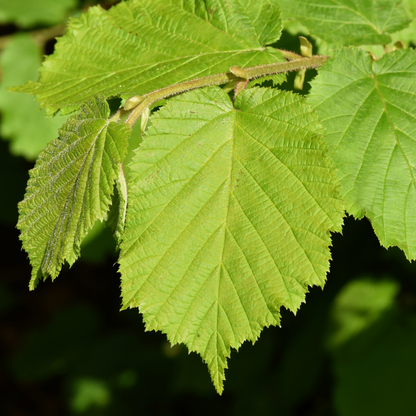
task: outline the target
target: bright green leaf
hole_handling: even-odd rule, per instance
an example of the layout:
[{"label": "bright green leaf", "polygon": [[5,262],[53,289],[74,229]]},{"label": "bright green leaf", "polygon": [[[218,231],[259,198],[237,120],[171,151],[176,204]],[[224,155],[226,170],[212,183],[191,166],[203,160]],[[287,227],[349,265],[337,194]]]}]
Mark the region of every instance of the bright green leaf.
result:
[{"label": "bright green leaf", "polygon": [[197,351],[208,365],[215,387],[221,392],[230,349],[237,348],[246,340],[255,342],[264,326],[279,325],[281,306],[296,313],[310,285],[324,285],[330,257],[330,231],[340,231],[343,209],[337,190],[338,182],[324,144],[320,139],[321,128],[311,110],[299,96],[284,91],[256,88],[240,92],[234,107],[227,94],[218,87],[190,92],[173,99],[151,118],[152,124],[145,139],[133,159],[128,177],[129,197],[126,226],[121,247],[122,296],[124,308],[138,307],[143,314],[147,330],[159,330],[166,333],[171,343],[185,343],[191,351]]},{"label": "bright green leaf", "polygon": [[66,35],[58,40],[54,54],[44,62],[39,83],[31,82],[15,90],[35,94],[39,102],[52,113],[66,106],[68,112],[92,95],[101,94],[106,97],[118,95],[141,95],[160,88],[187,80],[228,71],[231,66],[238,65],[242,67],[284,61],[282,54],[273,48],[263,46],[277,40],[281,33],[280,11],[275,5],[276,0],[258,0],[254,1],[236,0],[213,0],[208,2],[172,0],[134,0],[118,4],[107,12],[98,7],[91,8],[79,18],[71,21]]},{"label": "bright green leaf", "polygon": [[330,147],[331,156],[337,168],[341,180],[342,192],[346,200],[348,212],[358,218],[365,216],[370,220],[381,243],[384,247],[397,246],[404,251],[408,259],[416,259],[416,141],[416,50],[401,50],[384,55],[382,59],[374,61],[367,52],[354,48],[339,50],[319,71],[319,75],[312,83],[312,91],[308,101],[316,110],[326,129],[326,140]]},{"label": "bright green leaf", "polygon": [[44,148],[48,142],[56,138],[58,130],[67,118],[45,118],[45,111],[39,111],[39,104],[31,97],[25,94],[17,94],[6,90],[7,87],[14,86],[38,77],[38,69],[41,64],[41,53],[39,49],[28,35],[20,34],[13,37],[6,46],[1,55],[0,64],[2,71],[2,81],[0,85],[0,108],[2,119],[0,126],[0,132],[2,137],[10,140],[10,151],[15,155],[20,155],[32,160],[36,158],[40,150]]},{"label": "bright green leaf", "polygon": [[406,28],[411,20],[401,5],[401,0],[374,0],[370,1],[362,0],[279,0],[278,2],[283,11],[285,18],[296,19],[309,29],[311,34],[319,37],[329,43],[341,45],[387,44],[391,42],[390,34]]},{"label": "bright green leaf", "polygon": [[29,288],[33,289],[41,278],[51,276],[54,280],[66,260],[71,266],[79,255],[81,241],[96,221],[106,219],[113,192],[114,184],[127,149],[127,142],[130,130],[127,125],[108,120],[109,110],[106,101],[98,98],[88,102],[79,115],[69,120],[60,131],[60,137],[49,144],[40,154],[35,167],[30,173],[30,178],[24,199],[19,205],[19,220],[18,227],[21,231],[21,237],[24,249],[28,252],[33,271]]},{"label": "bright green leaf", "polygon": [[66,18],[69,11],[77,5],[77,0],[0,0],[0,23],[14,23],[19,26],[24,27],[28,27],[41,24],[44,25],[52,25],[60,23]]}]

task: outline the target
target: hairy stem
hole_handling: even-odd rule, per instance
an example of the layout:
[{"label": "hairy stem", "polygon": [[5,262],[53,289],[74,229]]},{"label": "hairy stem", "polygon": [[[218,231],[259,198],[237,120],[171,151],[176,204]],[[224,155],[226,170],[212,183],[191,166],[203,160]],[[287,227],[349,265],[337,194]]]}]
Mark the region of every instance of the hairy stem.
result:
[{"label": "hairy stem", "polygon": [[132,126],[149,106],[155,102],[168,97],[194,89],[217,85],[226,84],[232,81],[241,81],[241,77],[237,76],[240,72],[244,74],[244,79],[253,79],[265,76],[304,69],[320,67],[329,57],[316,55],[311,57],[301,57],[291,52],[287,57],[289,61],[244,68],[244,69],[232,67],[232,72],[223,73],[199,78],[192,80],[183,82],[156,90],[142,96],[135,96],[128,99],[125,104],[125,110],[133,110],[125,122]]}]

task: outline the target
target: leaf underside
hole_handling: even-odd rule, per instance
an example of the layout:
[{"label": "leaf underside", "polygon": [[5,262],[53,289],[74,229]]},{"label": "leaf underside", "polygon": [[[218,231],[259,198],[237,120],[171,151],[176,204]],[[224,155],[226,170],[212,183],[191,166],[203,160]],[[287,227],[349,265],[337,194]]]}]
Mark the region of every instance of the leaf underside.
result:
[{"label": "leaf underside", "polygon": [[106,218],[111,201],[114,185],[127,149],[127,144],[130,128],[124,124],[119,124],[108,119],[110,112],[106,101],[100,98],[90,100],[83,108],[80,114],[68,120],[60,131],[60,137],[49,144],[40,154],[35,167],[30,172],[30,177],[24,200],[19,203],[19,221],[17,226],[20,230],[24,249],[28,252],[32,268],[32,277],[29,288],[34,289],[38,281],[43,277],[56,277],[65,261],[72,265],[80,253],[80,243],[95,222]]},{"label": "leaf underside", "polygon": [[403,250],[409,260],[416,259],[416,142],[416,51],[407,49],[387,54],[375,62],[367,52],[354,48],[345,48],[336,52],[333,57],[321,68],[317,77],[312,83],[312,90],[307,102],[315,108],[326,130],[325,140],[329,144],[331,157],[337,167],[348,212],[358,218],[365,216],[370,220],[381,243],[384,247],[397,246]]},{"label": "leaf underside", "polygon": [[[209,0],[205,2],[174,0],[133,0],[121,3],[106,11],[94,6],[77,19],[71,21],[66,34],[58,40],[54,54],[46,59],[43,65],[39,82],[30,82],[14,90],[32,93],[50,115],[63,108],[65,113],[73,110],[92,95],[100,94],[106,98],[123,94],[128,96],[145,93],[187,80],[229,71],[230,66],[239,65],[243,67],[285,61],[280,52],[264,45],[273,43],[280,38],[282,24],[276,0],[251,1],[243,0]],[[280,79],[284,80],[284,75],[279,75]]]},{"label": "leaf underside", "polygon": [[340,231],[344,207],[337,190],[338,184],[331,161],[325,156],[327,146],[320,140],[321,126],[301,97],[287,92],[258,88],[246,90],[239,94],[234,107],[227,94],[219,88],[214,87],[190,92],[174,98],[151,118],[152,126],[132,160],[128,177],[129,201],[120,257],[123,308],[138,307],[143,315],[147,330],[159,330],[165,333],[172,344],[185,343],[191,351],[197,351],[207,364],[217,391],[222,392],[224,375],[231,348],[238,348],[246,339],[255,342],[264,326],[279,325],[281,306],[295,312],[303,301],[309,285],[324,285],[330,257],[330,231]]},{"label": "leaf underside", "polygon": [[390,34],[405,28],[410,24],[411,20],[401,4],[401,0],[375,0],[369,1],[361,0],[278,0],[286,18],[298,20],[309,29],[311,34],[315,35],[331,44],[342,45],[354,45],[387,44],[391,42]]}]

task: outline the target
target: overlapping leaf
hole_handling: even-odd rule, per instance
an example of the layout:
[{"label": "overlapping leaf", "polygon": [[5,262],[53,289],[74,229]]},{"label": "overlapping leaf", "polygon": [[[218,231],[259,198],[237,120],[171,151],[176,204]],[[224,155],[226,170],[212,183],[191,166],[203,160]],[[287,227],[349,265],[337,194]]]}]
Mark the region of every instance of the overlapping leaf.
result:
[{"label": "overlapping leaf", "polygon": [[279,311],[282,306],[295,312],[304,299],[309,285],[324,285],[329,260],[330,230],[340,230],[343,208],[337,190],[338,183],[331,161],[325,156],[326,147],[319,137],[321,130],[316,118],[300,97],[287,92],[256,88],[245,91],[238,96],[234,107],[227,94],[217,87],[190,92],[173,99],[154,116],[147,137],[132,160],[129,178],[129,204],[121,251],[122,294],[124,307],[138,307],[143,314],[147,329],[164,331],[172,343],[185,343],[191,351],[197,351],[207,363],[215,386],[220,393],[231,348],[238,348],[246,339],[254,342],[264,326],[278,325],[280,317]]},{"label": "overlapping leaf", "polygon": [[369,218],[382,245],[387,246],[398,246],[404,251],[408,259],[416,258],[416,96],[416,52],[412,50],[402,50],[387,54],[375,62],[367,52],[353,48],[340,50],[320,69],[318,77],[313,81],[309,103],[314,106],[326,129],[326,140],[330,147],[331,156],[337,167],[341,181],[343,194],[347,202],[347,211],[358,218],[365,216]]},{"label": "overlapping leaf", "polygon": [[407,13],[413,20],[410,25],[410,26],[404,29],[399,32],[397,32],[392,35],[392,41],[395,42],[399,41],[403,43],[406,47],[412,46],[411,45],[416,43],[416,0],[402,0],[402,4]]},{"label": "overlapping leaf", "polygon": [[72,21],[65,36],[59,40],[54,55],[44,62],[39,83],[31,82],[16,90],[34,93],[39,101],[51,114],[63,107],[72,109],[92,95],[101,94],[106,97],[122,94],[130,95],[141,94],[190,79],[228,71],[231,65],[249,66],[276,62],[284,60],[279,52],[272,48],[263,46],[275,41],[280,37],[281,27],[280,11],[275,4],[277,0],[210,0],[205,2],[173,0],[133,0],[116,5],[107,12],[99,8],[92,8],[78,19]]},{"label": "overlapping leaf", "polygon": [[19,220],[18,227],[21,231],[23,246],[28,253],[33,270],[30,288],[33,289],[42,277],[56,277],[65,261],[71,265],[79,255],[81,241],[96,221],[105,219],[110,205],[115,181],[119,173],[121,164],[126,153],[128,136],[131,129],[126,125],[109,120],[109,109],[105,100],[97,98],[89,101],[80,114],[67,122],[60,131],[60,137],[52,142],[40,153],[36,166],[31,172],[25,198],[19,205]]},{"label": "overlapping leaf", "polygon": [[309,29],[311,33],[332,44],[345,45],[386,44],[391,42],[390,34],[398,31],[407,27],[411,21],[408,15],[401,5],[401,0],[375,0],[371,1],[355,0],[278,0],[286,18],[294,18],[298,20]]}]

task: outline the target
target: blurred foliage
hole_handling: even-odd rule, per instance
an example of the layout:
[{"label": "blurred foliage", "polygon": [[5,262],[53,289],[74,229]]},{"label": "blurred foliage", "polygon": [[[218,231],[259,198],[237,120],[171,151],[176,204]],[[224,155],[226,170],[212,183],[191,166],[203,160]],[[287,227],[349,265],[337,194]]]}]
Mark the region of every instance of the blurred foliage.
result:
[{"label": "blurred foliage", "polygon": [[39,105],[34,98],[26,94],[17,94],[6,90],[7,87],[18,85],[29,80],[36,80],[38,76],[38,69],[41,63],[41,53],[40,49],[28,34],[18,33],[9,40],[0,57],[0,64],[2,72],[2,80],[0,84],[0,110],[2,114],[2,122],[0,128],[0,133],[2,137],[10,140],[10,151],[15,155],[23,156],[30,160],[35,160],[40,150],[44,148],[46,144],[57,136],[57,131],[66,120],[64,117],[46,118],[45,110],[39,111]]},{"label": "blurred foliage", "polygon": [[[55,283],[48,282],[35,292],[28,292],[29,264],[21,248],[16,229],[17,213],[16,205],[23,197],[31,161],[47,141],[55,137],[58,119],[43,119],[34,102],[25,101],[25,95],[6,93],[5,86],[36,78],[35,69],[43,52],[52,52],[51,40],[44,40],[40,47],[29,28],[48,29],[51,25],[63,23],[70,13],[77,13],[93,2],[53,1],[59,17],[38,19],[40,8],[21,21],[11,14],[18,4],[27,13],[34,5],[47,4],[46,0],[0,0],[0,10],[1,32],[5,40],[0,58],[2,77],[0,96],[1,117],[0,166],[0,191],[3,196],[0,206],[1,245],[0,282],[0,383],[2,394],[0,414],[9,416],[48,416],[81,415],[86,416],[139,415],[239,415],[243,414],[293,416],[408,416],[416,414],[416,354],[416,265],[408,262],[398,249],[381,249],[368,221],[347,219],[342,235],[334,235],[332,268],[325,289],[313,288],[296,317],[282,310],[283,328],[268,328],[254,345],[246,343],[232,355],[223,397],[215,394],[204,365],[195,354],[188,355],[186,349],[180,346],[170,347],[162,333],[145,333],[140,314],[132,310],[120,312],[119,278],[115,264],[114,242],[110,233],[98,222],[82,247],[82,262],[65,271]],[[279,45],[289,50],[299,51],[298,32],[292,27],[285,31]],[[415,46],[416,35],[410,29],[403,41]],[[308,82],[316,72],[307,70],[303,93],[308,91]],[[295,74],[291,74],[283,88],[292,89]],[[136,130],[130,152],[140,141],[140,133]],[[41,128],[51,132],[49,137],[38,133]],[[312,39],[316,52],[319,41]],[[413,5],[415,0],[407,0],[406,5]]]},{"label": "blurred foliage", "polygon": [[383,279],[375,280],[363,278],[359,280],[354,280],[345,285],[335,299],[333,307],[331,311],[331,318],[332,326],[328,341],[329,348],[334,349],[347,342],[374,324],[380,317],[384,313],[390,309],[395,305],[395,299],[400,289],[398,282],[390,279]]},{"label": "blurred foliage", "polygon": [[60,23],[69,16],[69,11],[74,9],[77,5],[77,0],[12,0],[0,0],[0,23],[14,23],[23,28],[31,27],[37,25],[52,25]]}]

